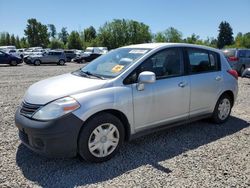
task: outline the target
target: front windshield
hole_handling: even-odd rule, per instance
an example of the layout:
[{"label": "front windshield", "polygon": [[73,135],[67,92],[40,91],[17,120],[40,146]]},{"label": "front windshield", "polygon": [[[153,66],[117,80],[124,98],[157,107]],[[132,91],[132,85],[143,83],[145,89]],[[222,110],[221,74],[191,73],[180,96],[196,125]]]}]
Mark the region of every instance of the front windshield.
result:
[{"label": "front windshield", "polygon": [[82,72],[85,72],[97,75],[106,78],[113,78],[119,75],[137,60],[147,53],[151,49],[127,48],[118,48],[118,49],[110,51],[108,54],[104,55],[101,56],[90,63],[81,69]]}]

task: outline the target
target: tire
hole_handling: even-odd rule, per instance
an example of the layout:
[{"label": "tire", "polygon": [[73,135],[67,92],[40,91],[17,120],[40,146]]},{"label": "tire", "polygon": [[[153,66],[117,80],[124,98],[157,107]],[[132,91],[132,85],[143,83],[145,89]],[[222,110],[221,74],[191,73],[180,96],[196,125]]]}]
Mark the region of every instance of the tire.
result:
[{"label": "tire", "polygon": [[214,123],[221,124],[227,121],[230,116],[231,111],[232,107],[232,99],[227,95],[225,94],[221,96],[217,102],[212,116],[212,119]]},{"label": "tire", "polygon": [[10,63],[11,66],[17,66],[17,61],[15,60],[11,60]]},{"label": "tire", "polygon": [[41,62],[40,60],[35,60],[34,63],[35,66],[40,66]]},{"label": "tire", "polygon": [[63,60],[59,60],[58,65],[62,65],[61,66],[65,65],[65,61]]},{"label": "tire", "polygon": [[240,69],[240,76],[242,76],[245,69],[245,66],[243,64]]},{"label": "tire", "polygon": [[107,113],[99,113],[85,123],[79,135],[78,140],[78,152],[81,157],[85,160],[89,162],[93,162],[97,163],[106,161],[112,158],[117,152],[124,141],[124,127],[121,121],[115,116],[111,114]]}]

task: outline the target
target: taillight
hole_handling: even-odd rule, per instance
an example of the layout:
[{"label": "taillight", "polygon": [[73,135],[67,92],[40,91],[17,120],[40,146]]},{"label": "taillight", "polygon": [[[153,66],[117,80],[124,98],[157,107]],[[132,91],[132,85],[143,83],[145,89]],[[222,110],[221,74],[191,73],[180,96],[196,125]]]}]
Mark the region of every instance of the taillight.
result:
[{"label": "taillight", "polygon": [[231,69],[227,71],[230,75],[231,75],[236,79],[238,80],[238,74],[236,70]]},{"label": "taillight", "polygon": [[232,57],[228,57],[228,60],[232,62],[235,62],[239,60],[237,57],[233,56]]}]

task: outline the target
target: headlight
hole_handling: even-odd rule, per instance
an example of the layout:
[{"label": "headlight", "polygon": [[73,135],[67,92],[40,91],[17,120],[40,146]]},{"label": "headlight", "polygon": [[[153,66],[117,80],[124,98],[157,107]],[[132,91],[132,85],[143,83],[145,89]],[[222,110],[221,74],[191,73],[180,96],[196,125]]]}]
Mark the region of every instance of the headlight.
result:
[{"label": "headlight", "polygon": [[70,97],[65,97],[52,102],[48,104],[40,109],[34,114],[32,118],[39,120],[50,120],[55,119],[73,111],[79,108],[80,106],[80,104],[74,99]]}]

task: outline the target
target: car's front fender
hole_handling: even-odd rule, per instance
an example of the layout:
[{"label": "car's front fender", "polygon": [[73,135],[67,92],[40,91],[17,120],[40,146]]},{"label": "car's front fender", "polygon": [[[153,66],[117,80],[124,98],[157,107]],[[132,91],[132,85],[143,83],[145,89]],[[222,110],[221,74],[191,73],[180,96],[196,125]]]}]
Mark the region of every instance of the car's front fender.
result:
[{"label": "car's front fender", "polygon": [[73,113],[77,116],[77,117],[84,121],[85,121],[96,113],[107,110],[115,110],[120,112],[124,114],[126,117],[129,123],[131,128],[130,132],[133,134],[134,133],[133,124],[134,121],[133,116],[133,108],[132,95],[132,91],[130,86],[120,86],[116,87],[104,88],[101,89],[74,95],[71,96],[76,99],[81,105],[81,107]]}]

